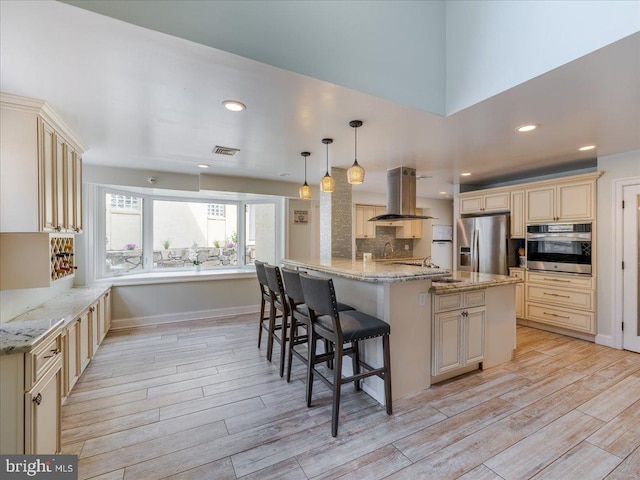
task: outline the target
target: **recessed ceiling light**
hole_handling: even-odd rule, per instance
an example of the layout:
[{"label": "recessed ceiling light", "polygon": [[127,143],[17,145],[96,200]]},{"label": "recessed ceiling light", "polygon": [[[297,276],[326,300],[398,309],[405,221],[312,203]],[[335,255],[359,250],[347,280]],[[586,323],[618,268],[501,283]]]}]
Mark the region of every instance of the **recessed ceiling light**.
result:
[{"label": "recessed ceiling light", "polygon": [[528,132],[535,130],[538,126],[537,124],[524,124],[526,125],[521,125],[515,128],[516,131],[521,133]]},{"label": "recessed ceiling light", "polygon": [[588,145],[579,148],[579,151],[586,151],[595,149],[597,147],[594,145]]},{"label": "recessed ceiling light", "polygon": [[282,172],[278,174],[280,177],[287,177],[291,175],[289,172]]},{"label": "recessed ceiling light", "polygon": [[222,103],[226,109],[231,111],[236,112],[242,111],[246,109],[246,105],[238,101],[232,100],[227,100],[222,102]]},{"label": "recessed ceiling light", "polygon": [[446,195],[447,192],[443,191],[439,192],[440,195]]},{"label": "recessed ceiling light", "polygon": [[469,172],[465,172],[460,174],[462,176],[469,176],[472,174]]},{"label": "recessed ceiling light", "polygon": [[197,165],[198,167],[203,169],[210,168],[210,166],[211,165],[202,163]]}]

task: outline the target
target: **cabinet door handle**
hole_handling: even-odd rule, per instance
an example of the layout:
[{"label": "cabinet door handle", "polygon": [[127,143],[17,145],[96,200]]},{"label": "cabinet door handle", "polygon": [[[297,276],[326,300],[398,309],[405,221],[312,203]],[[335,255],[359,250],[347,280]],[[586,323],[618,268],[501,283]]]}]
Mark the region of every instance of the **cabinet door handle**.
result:
[{"label": "cabinet door handle", "polygon": [[37,393],[39,394],[31,400],[37,404],[35,405],[40,405],[42,401],[42,397],[41,393]]},{"label": "cabinet door handle", "polygon": [[544,295],[547,295],[557,297],[566,298],[570,298],[570,296],[566,295],[562,295],[551,293],[543,292]]},{"label": "cabinet door handle", "polygon": [[468,311],[463,311],[462,314],[462,316],[467,317],[468,315]]},{"label": "cabinet door handle", "polygon": [[557,279],[553,278],[544,278],[544,280],[558,282],[566,283],[570,283],[570,280]]},{"label": "cabinet door handle", "polygon": [[89,310],[90,312],[94,312],[95,311],[95,307],[90,307]]},{"label": "cabinet door handle", "polygon": [[560,318],[570,319],[570,317],[568,316],[559,315],[554,313],[542,312],[546,315],[547,315]]},{"label": "cabinet door handle", "polygon": [[60,349],[56,348],[57,349],[51,350],[52,355],[42,357],[45,358],[51,358],[60,353]]}]

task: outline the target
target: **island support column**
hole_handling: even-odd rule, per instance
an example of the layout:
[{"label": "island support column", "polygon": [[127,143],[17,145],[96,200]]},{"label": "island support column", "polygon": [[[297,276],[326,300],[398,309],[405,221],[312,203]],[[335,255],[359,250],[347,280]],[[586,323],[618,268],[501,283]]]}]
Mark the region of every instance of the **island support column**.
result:
[{"label": "island support column", "polygon": [[335,182],[335,189],[333,193],[321,193],[320,204],[320,256],[322,260],[328,260],[332,258],[344,258],[351,259],[353,254],[352,203],[352,186],[348,183],[346,169],[332,167],[331,172]]}]

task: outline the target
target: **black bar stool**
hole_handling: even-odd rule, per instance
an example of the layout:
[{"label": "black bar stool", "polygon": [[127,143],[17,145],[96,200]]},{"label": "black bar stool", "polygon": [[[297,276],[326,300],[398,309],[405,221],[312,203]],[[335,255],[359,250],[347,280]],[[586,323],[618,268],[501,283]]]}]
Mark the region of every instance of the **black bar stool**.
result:
[{"label": "black bar stool", "polygon": [[[307,306],[304,302],[304,296],[300,280],[300,272],[286,268],[281,270],[285,286],[285,291],[289,304],[289,309],[291,317],[288,350],[287,375],[287,382],[290,382],[293,355],[300,359],[304,364],[308,366],[308,350],[304,353],[294,349],[297,345],[308,344],[308,333],[310,324],[309,311]],[[338,302],[338,311],[353,310],[355,309],[349,305]],[[331,352],[331,345],[329,341],[325,339],[325,352]],[[328,365],[331,369],[332,362],[328,361]],[[299,327],[303,327],[305,332],[301,332]]]},{"label": "black bar stool", "polygon": [[[274,340],[281,345],[279,372],[282,378],[284,374],[285,352],[288,335],[288,320],[290,315],[289,304],[287,300],[279,267],[268,264],[264,265],[270,297],[270,311],[268,349],[271,352]],[[277,317],[277,312],[279,312],[282,319],[282,323],[278,325],[274,322]],[[275,334],[280,329],[280,338]]]},{"label": "black bar stool", "polygon": [[[258,348],[261,346],[262,332],[264,328],[269,335],[270,327],[271,297],[265,270],[266,262],[255,260],[254,262],[259,283],[261,301],[260,302],[261,305],[260,310],[259,325]],[[271,344],[269,345],[267,351],[267,359],[271,362],[272,352]],[[269,305],[269,313],[265,314],[267,302]]]},{"label": "black bar stool", "polygon": [[[332,436],[337,436],[341,385],[353,381],[356,389],[360,390],[360,380],[373,375],[380,377],[384,382],[386,414],[392,415],[391,377],[389,339],[390,327],[387,323],[373,316],[354,310],[339,312],[332,280],[313,277],[300,273],[300,279],[306,304],[309,309],[309,316],[311,323],[310,332],[307,389],[307,405],[311,407],[311,402],[314,373],[333,391],[332,425],[331,430]],[[383,368],[375,368],[359,359],[358,341],[382,336],[383,350]],[[323,362],[333,357],[334,365],[334,378],[332,382],[316,369],[315,365]],[[318,339],[328,339],[333,345],[333,353],[317,354],[315,345]],[[344,355],[352,355],[353,375],[348,377],[342,377],[342,360]],[[345,343],[350,343],[351,347],[343,348]],[[361,373],[361,368],[367,371]]]}]

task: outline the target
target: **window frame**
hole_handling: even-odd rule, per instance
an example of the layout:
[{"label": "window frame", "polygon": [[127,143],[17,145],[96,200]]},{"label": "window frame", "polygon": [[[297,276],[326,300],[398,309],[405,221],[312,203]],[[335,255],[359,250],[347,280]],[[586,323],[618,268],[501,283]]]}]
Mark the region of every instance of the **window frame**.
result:
[{"label": "window frame", "polygon": [[153,205],[155,200],[178,202],[230,205],[235,205],[237,209],[238,264],[233,266],[208,267],[203,268],[203,272],[223,272],[227,270],[246,270],[254,268],[253,264],[245,264],[245,212],[247,204],[263,203],[273,203],[275,207],[275,250],[274,254],[276,259],[282,257],[284,232],[282,223],[284,204],[284,197],[264,197],[259,195],[235,194],[244,198],[236,199],[219,198],[214,191],[211,195],[188,195],[192,192],[181,192],[175,195],[141,191],[141,188],[115,188],[110,186],[96,185],[94,205],[95,219],[94,231],[97,239],[106,238],[106,194],[132,196],[141,198],[142,229],[142,269],[116,275],[106,270],[106,242],[92,242],[92,247],[95,260],[93,276],[94,280],[102,280],[116,277],[121,278],[132,275],[161,274],[169,276],[174,272],[183,272],[194,270],[190,266],[186,267],[166,269],[153,268]]}]

